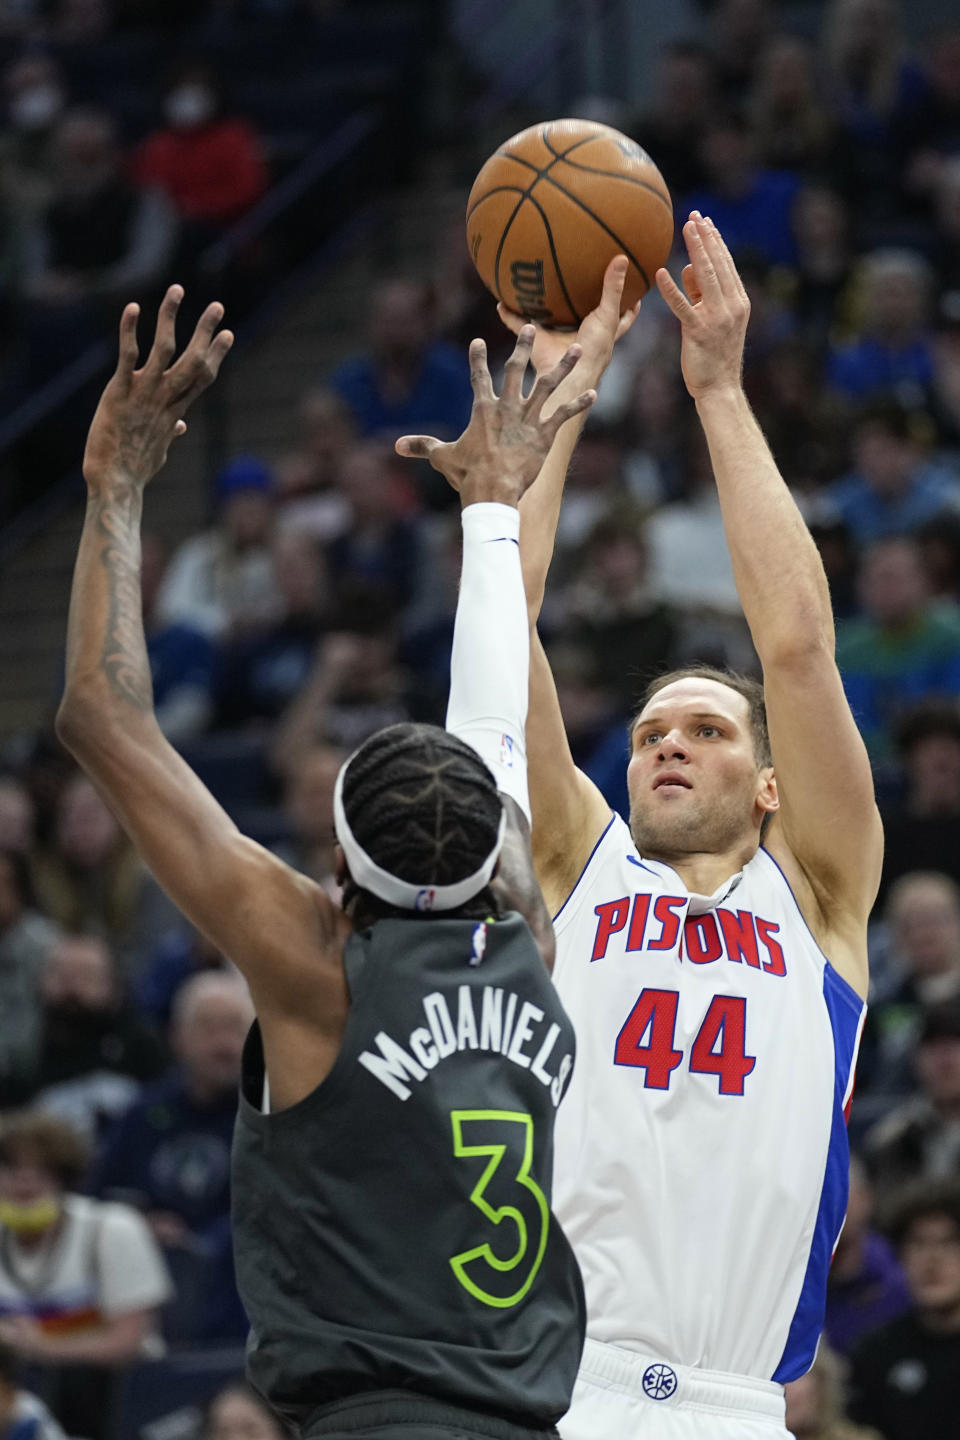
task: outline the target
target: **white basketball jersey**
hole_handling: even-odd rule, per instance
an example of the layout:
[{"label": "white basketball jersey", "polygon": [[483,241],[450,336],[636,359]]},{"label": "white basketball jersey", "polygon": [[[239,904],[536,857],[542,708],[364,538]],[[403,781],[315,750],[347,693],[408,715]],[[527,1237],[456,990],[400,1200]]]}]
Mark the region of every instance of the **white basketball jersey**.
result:
[{"label": "white basketball jersey", "polygon": [[683,1364],[785,1383],[811,1365],[823,1321],[827,1271],[846,1211],[848,1176],[846,1117],[865,1005],[818,949],[779,866],[764,849],[711,897],[691,895],[670,865],[641,858],[622,819],[614,815],[554,924],[558,943],[555,983],[577,1030],[578,1062],[557,1119],[553,1203],[584,1271],[590,1337]]}]

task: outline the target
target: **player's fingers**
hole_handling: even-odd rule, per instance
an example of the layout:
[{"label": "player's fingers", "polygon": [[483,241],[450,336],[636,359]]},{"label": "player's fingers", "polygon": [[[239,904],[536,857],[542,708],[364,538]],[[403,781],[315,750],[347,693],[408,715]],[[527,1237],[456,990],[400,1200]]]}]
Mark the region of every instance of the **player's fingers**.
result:
[{"label": "player's fingers", "polygon": [[699,212],[693,212],[691,218],[684,227],[684,237],[697,284],[703,297],[710,300],[719,300],[721,296],[721,285],[713,260],[708,252],[705,240],[705,230],[702,217]]},{"label": "player's fingers", "polygon": [[615,341],[619,341],[631,329],[641,310],[642,305],[642,301],[637,301],[635,305],[626,311],[620,318],[615,337]]},{"label": "player's fingers", "polygon": [[443,447],[445,443],[435,437],[423,435],[406,435],[398,438],[395,443],[395,451],[401,457],[430,460],[436,450]]},{"label": "player's fingers", "polygon": [[719,229],[711,222],[721,252],[725,259],[732,282],[738,294],[742,300],[750,300],[732,255]]},{"label": "player's fingers", "polygon": [[171,400],[178,408],[189,405],[212,384],[217,377],[223,361],[235,341],[233,332],[225,330],[218,333],[204,354],[198,351],[191,356],[184,354],[179,362],[168,372],[167,381],[170,387]]},{"label": "player's fingers", "polygon": [[482,339],[475,339],[470,343],[469,352],[470,377],[475,401],[495,399],[495,396],[487,362],[487,351],[485,343]]},{"label": "player's fingers", "polygon": [[129,387],[130,380],[136,367],[139,354],[137,339],[137,326],[140,310],[139,304],[131,303],[126,305],[121,316],[119,331],[118,360],[115,375],[125,389]]},{"label": "player's fingers", "polygon": [[224,307],[218,302],[212,302],[205,309],[197,323],[188,345],[185,349],[183,359],[196,353],[205,354],[224,316]]},{"label": "player's fingers", "polygon": [[162,373],[167,369],[175,353],[176,347],[175,327],[177,314],[183,298],[183,288],[178,285],[170,285],[159,308],[154,340],[144,368],[154,373]]},{"label": "player's fingers", "polygon": [[599,314],[611,326],[619,322],[624,287],[628,269],[628,261],[625,255],[617,255],[610,262],[605,271],[600,302],[597,308]]},{"label": "player's fingers", "polygon": [[682,268],[681,277],[681,283],[683,290],[690,302],[695,306],[702,298],[692,265],[688,264]]},{"label": "player's fingers", "polygon": [[501,395],[502,400],[511,403],[519,403],[522,399],[522,384],[531,358],[536,332],[534,324],[527,322],[519,330],[514,348],[504,367],[504,380]]},{"label": "player's fingers", "polygon": [[712,219],[706,217],[703,224],[705,246],[717,273],[725,299],[733,299],[738,296],[740,288],[739,278],[731,255]]},{"label": "player's fingers", "polygon": [[550,418],[545,424],[544,428],[551,441],[563,424],[570,419],[586,410],[593,405],[597,397],[597,390],[590,389],[580,394],[575,400],[559,406]]},{"label": "player's fingers", "polygon": [[552,369],[537,376],[536,382],[526,402],[526,409],[535,418],[539,415],[540,409],[547,398],[558,386],[572,370],[582,355],[581,344],[573,343]]},{"label": "player's fingers", "polygon": [[502,302],[498,302],[497,307],[497,314],[504,326],[515,335],[518,334],[522,326],[526,323],[523,317],[508,309]]},{"label": "player's fingers", "polygon": [[659,292],[670,309],[681,323],[687,322],[693,316],[693,306],[679,288],[667,269],[661,267],[657,272],[655,278]]}]

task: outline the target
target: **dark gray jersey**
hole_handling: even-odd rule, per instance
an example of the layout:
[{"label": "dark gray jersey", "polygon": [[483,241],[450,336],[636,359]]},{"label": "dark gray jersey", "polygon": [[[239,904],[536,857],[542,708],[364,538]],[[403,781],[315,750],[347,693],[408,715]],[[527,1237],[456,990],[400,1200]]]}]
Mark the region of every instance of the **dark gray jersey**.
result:
[{"label": "dark gray jersey", "polygon": [[352,1001],[341,1049],[328,1078],[303,1101],[275,1115],[262,1114],[263,1060],[258,1029],[248,1039],[234,1150],[233,1197],[235,1246],[240,1289],[253,1326],[248,1357],[251,1380],[281,1412],[303,1425],[318,1407],[363,1391],[405,1388],[506,1416],[531,1426],[552,1424],[568,1407],[583,1342],[584,1306],[580,1276],[571,1250],[550,1209],[554,1116],[573,1067],[574,1035],[524,920],[512,915],[488,923],[451,919],[388,919],[349,939],[344,958]]}]

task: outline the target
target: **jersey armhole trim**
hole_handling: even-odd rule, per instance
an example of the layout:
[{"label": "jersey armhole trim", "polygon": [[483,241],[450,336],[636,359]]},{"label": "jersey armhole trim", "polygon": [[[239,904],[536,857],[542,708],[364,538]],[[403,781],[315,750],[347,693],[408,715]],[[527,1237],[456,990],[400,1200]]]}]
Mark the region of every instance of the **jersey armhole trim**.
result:
[{"label": "jersey armhole trim", "polygon": [[[762,853],[777,870],[793,902],[801,922],[808,934],[817,952],[823,960],[851,992],[851,994],[857,995],[852,986],[844,979],[823,950],[812,930],[800,906],[792,886],[788,878],[779,863],[765,846],[760,846],[758,853]],[[858,1003],[862,1003],[861,998],[857,996]]]},{"label": "jersey armhole trim", "polygon": [[555,924],[576,894],[577,890],[590,867],[598,851],[618,816],[616,812],[612,811],[609,820],[597,840],[568,895],[552,918],[552,922]]}]

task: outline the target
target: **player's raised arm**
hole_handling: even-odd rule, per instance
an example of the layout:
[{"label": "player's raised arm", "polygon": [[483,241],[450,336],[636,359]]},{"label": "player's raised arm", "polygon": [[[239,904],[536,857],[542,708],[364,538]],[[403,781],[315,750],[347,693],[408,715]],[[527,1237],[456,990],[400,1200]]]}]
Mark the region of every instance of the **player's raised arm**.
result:
[{"label": "player's raised arm", "polygon": [[493,391],[482,341],[474,341],[470,353],[475,401],[469,427],[455,444],[443,444],[429,437],[401,437],[396,446],[398,454],[428,458],[461,494],[464,557],[453,642],[447,728],[473,747],[492,769],[504,800],[507,825],[498,878],[510,905],[526,916],[548,964],[552,964],[553,938],[549,917],[534,876],[529,849],[529,803],[526,750],[530,647],[526,602],[519,550],[519,500],[535,479],[561,426],[585,412],[595,395],[592,389],[551,404],[560,387],[566,386],[581,354],[579,347],[565,347],[555,366],[539,376],[527,397],[522,385],[534,340],[534,326],[521,327],[499,399]]},{"label": "player's raised arm", "polygon": [[[566,422],[559,431],[537,481],[522,499],[520,544],[524,583],[531,629],[530,700],[527,735],[530,794],[533,818],[532,846],[537,872],[550,910],[555,912],[567,897],[597,839],[609,821],[610,809],[599,790],[575,765],[569,748],[551,671],[536,628],[553,553],[567,471],[586,418],[582,414]],[[625,256],[614,258],[606,270],[600,304],[583,320],[576,337],[581,354],[576,367],[543,408],[546,414],[587,386],[597,387],[610,361],[615,344],[629,330],[639,312],[639,304],[621,315],[622,294],[628,266]],[[532,358],[539,373],[558,364],[571,335],[537,326]],[[523,321],[501,304],[497,309],[504,324],[516,333]]]},{"label": "player's raised arm", "polygon": [[658,288],[682,326],[682,367],[686,385],[696,403],[710,451],[738,593],[762,667],[770,737],[780,804],[765,845],[786,871],[808,923],[841,972],[865,996],[868,977],[863,935],[878,883],[882,852],[882,833],[866,751],[845,698],[834,656],[834,628],[829,591],[819,554],[751,412],[741,384],[742,357],[750,303],[726,245],[713,223],[694,212],[683,231],[691,263],[683,274],[684,294],[664,269],[657,274]]},{"label": "player's raised arm", "polygon": [[314,954],[317,934],[332,904],[316,887],[242,834],[164,737],[154,715],[151,679],[143,631],[140,578],[140,526],[144,487],[163,466],[171,442],[186,429],[182,416],[215,378],[234,337],[220,328],[223,312],[218,304],[207,306],[185,351],[176,360],[175,321],[183,290],[171,286],[161,304],[153,346],[143,368],[137,368],[137,305],[127,305],[121,321],[118,368],[104,391],[90,429],[83,462],[89,497],[75,570],[68,625],[65,692],[57,715],[57,733],[96,784],[163,888],[197,927],[247,974],[258,1008],[297,1002],[298,984]]}]

